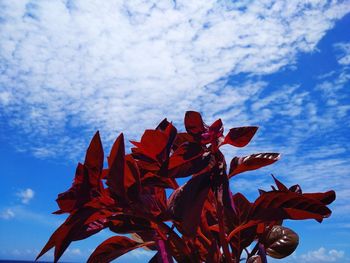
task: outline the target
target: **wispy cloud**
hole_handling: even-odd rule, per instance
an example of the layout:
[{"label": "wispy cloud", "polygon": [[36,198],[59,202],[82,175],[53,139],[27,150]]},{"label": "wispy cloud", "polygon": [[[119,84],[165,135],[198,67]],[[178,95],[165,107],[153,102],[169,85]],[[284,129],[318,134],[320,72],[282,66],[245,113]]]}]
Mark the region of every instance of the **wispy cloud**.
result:
[{"label": "wispy cloud", "polygon": [[20,205],[15,205],[17,206],[5,207],[3,208],[1,214],[0,212],[0,217],[4,219],[12,219],[25,222],[30,222],[36,224],[44,225],[50,227],[50,228],[54,227],[58,227],[61,223],[63,223],[62,219],[58,219],[57,216],[44,214],[30,209],[26,206]]},{"label": "wispy cloud", "polygon": [[[329,250],[323,247],[320,247],[320,248],[316,250],[312,250],[300,255],[298,255],[294,253],[289,257],[285,259],[283,259],[283,262],[292,263],[297,263],[301,262],[306,263],[322,263],[339,262],[337,263],[344,262],[348,262],[348,260],[345,256],[345,254],[343,250],[329,249]],[[269,262],[279,262],[282,260],[269,259]]]},{"label": "wispy cloud", "polygon": [[155,253],[154,251],[144,250],[146,249],[141,248],[139,249],[137,249],[133,250],[127,254],[125,255],[125,259],[126,257],[130,258],[130,257],[135,259],[136,260],[144,260],[145,258],[149,258],[149,259],[153,257]]},{"label": "wispy cloud", "polygon": [[[176,123],[180,123],[184,112],[189,109],[205,110],[207,115],[213,117],[220,112],[235,115],[236,108],[232,108],[232,104],[243,104],[247,98],[239,96],[245,85],[251,90],[262,89],[265,85],[250,83],[224,89],[220,81],[232,74],[245,73],[256,75],[273,73],[284,67],[294,65],[297,53],[314,51],[317,44],[334,22],[346,14],[350,9],[345,1],[313,1],[309,3],[302,1],[250,1],[248,5],[243,2],[221,1],[132,1],[47,1],[28,1],[1,2],[0,58],[1,62],[0,91],[1,118],[24,136],[10,137],[20,150],[29,150],[39,157],[48,157],[60,155],[71,157],[79,156],[86,143],[86,134],[90,136],[93,130],[100,129],[105,141],[111,142],[119,131],[127,131],[128,138],[138,136],[142,128],[154,126],[161,117],[166,116]],[[263,118],[269,118],[270,112],[264,109]],[[285,114],[297,114],[297,112],[286,109]]]},{"label": "wispy cloud", "polygon": [[20,198],[22,203],[24,204],[28,204],[34,197],[35,193],[31,188],[26,188],[28,189],[18,191],[16,194],[18,198],[19,197]]},{"label": "wispy cloud", "polygon": [[[25,260],[34,260],[38,254],[39,254],[40,250],[36,248],[25,248],[21,247],[21,248],[8,249],[4,249],[0,250],[0,257],[8,259],[13,259],[11,258],[18,260],[20,259]],[[63,262],[80,261],[81,261],[91,252],[78,248],[68,248],[62,257]],[[55,251],[51,250],[41,257],[41,260],[52,261],[52,260],[54,256],[54,252]]]},{"label": "wispy cloud", "polygon": [[350,65],[350,43],[342,42],[343,43],[338,43],[334,44],[334,46],[339,52],[338,59],[338,63],[342,65]]},{"label": "wispy cloud", "polygon": [[7,220],[15,217],[15,214],[13,210],[9,208],[7,209],[6,209],[1,212],[0,213],[0,218]]},{"label": "wispy cloud", "polygon": [[324,247],[322,247],[317,250],[313,251],[309,251],[309,252],[300,256],[300,259],[304,262],[336,262],[344,258],[344,251],[340,251],[333,249],[327,251]]}]

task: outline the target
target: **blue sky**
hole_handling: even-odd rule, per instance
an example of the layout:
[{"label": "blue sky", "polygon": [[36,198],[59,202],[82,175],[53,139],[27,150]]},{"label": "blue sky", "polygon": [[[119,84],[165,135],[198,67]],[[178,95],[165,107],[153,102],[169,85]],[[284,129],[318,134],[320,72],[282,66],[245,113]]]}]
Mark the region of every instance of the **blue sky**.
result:
[{"label": "blue sky", "polygon": [[[114,1],[42,0],[38,1],[18,0],[0,0],[0,162],[1,166],[0,235],[0,259],[33,259],[65,216],[55,216],[57,194],[66,190],[71,185],[77,161],[82,161],[89,141],[96,130],[100,130],[106,153],[118,134],[123,131],[128,139],[138,139],[144,129],[154,127],[164,116],[173,121],[179,130],[183,130],[183,117],[186,110],[201,111],[208,124],[221,117],[227,130],[234,126],[256,125],[260,128],[253,142],[243,150],[223,146],[228,162],[233,156],[259,152],[280,152],[283,158],[277,163],[260,171],[243,174],[231,181],[231,187],[234,192],[243,192],[251,200],[257,197],[257,188],[269,188],[272,173],[288,185],[299,183],[305,191],[337,190],[337,200],[330,206],[334,213],[320,225],[316,221],[285,222],[300,234],[300,244],[294,255],[282,262],[350,262],[350,185],[349,174],[350,168],[349,119],[350,103],[350,1],[226,1]],[[66,261],[84,262],[95,246],[111,235],[106,231],[89,239],[73,243],[62,259]],[[151,252],[137,250],[121,258],[119,262],[147,262]],[[52,261],[52,253],[42,258]]]}]

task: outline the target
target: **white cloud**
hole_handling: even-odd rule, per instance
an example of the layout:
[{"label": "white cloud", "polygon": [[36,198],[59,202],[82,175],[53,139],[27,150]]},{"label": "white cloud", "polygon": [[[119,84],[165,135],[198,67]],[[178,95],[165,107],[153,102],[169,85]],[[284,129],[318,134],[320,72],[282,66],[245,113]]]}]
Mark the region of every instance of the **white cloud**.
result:
[{"label": "white cloud", "polygon": [[28,188],[24,190],[22,190],[16,193],[16,195],[20,198],[22,203],[24,204],[28,204],[34,197],[35,193],[32,189]]},{"label": "white cloud", "polygon": [[68,248],[65,253],[65,254],[69,254],[74,256],[78,256],[82,255],[82,251],[78,248]]},{"label": "white cloud", "polygon": [[141,248],[130,251],[129,253],[125,254],[125,258],[130,257],[140,260],[141,259],[149,258],[149,259],[153,257],[155,253],[154,251],[144,250],[146,249]]},{"label": "white cloud", "polygon": [[[294,253],[290,256],[284,259],[283,258],[283,262],[290,263],[325,263],[338,262],[336,263],[344,262],[348,262],[348,260],[345,256],[345,255],[344,251],[340,250],[332,249],[328,250],[324,247],[320,247],[320,248],[316,250],[312,250],[300,255],[298,255]],[[282,260],[280,260],[269,258],[269,262],[279,262]]]},{"label": "white cloud", "polygon": [[342,65],[350,65],[350,43],[341,42],[343,43],[338,43],[334,44],[334,46],[340,53],[338,57],[338,63]]},{"label": "white cloud", "polygon": [[[234,100],[236,104],[244,103],[246,99],[236,86],[224,89],[218,83],[230,74],[247,73],[255,75],[268,74],[293,64],[298,53],[314,51],[317,44],[334,22],[346,14],[350,8],[344,1],[253,1],[247,2],[217,1],[103,1],[31,1],[27,0],[1,4],[0,56],[1,60],[0,93],[0,106],[9,125],[22,131],[23,137],[11,139],[19,148],[29,150],[39,157],[62,155],[73,157],[79,156],[86,143],[86,135],[99,128],[106,141],[111,142],[119,131],[128,131],[126,136],[136,138],[143,128],[152,127],[164,116],[176,122],[182,122],[184,112],[189,109],[205,110],[207,115],[212,117],[225,111],[232,115],[237,114],[232,106]],[[252,90],[262,89],[264,84],[246,83],[238,87],[248,87]],[[262,114],[268,119],[271,113],[266,109]],[[72,128],[76,133],[64,137]],[[210,87],[210,96],[207,92],[210,83],[216,83]],[[289,110],[286,114],[299,114]]]},{"label": "white cloud", "polygon": [[300,256],[300,258],[302,261],[303,262],[336,262],[344,257],[344,251],[340,251],[333,249],[327,251],[325,248],[322,247],[317,250],[313,251],[309,251],[309,252]]},{"label": "white cloud", "polygon": [[16,219],[16,220],[35,223],[40,225],[42,226],[44,225],[51,228],[57,227],[61,224],[63,223],[62,219],[57,219],[57,215],[49,214],[45,214],[35,211],[27,208],[29,207],[22,205],[16,205],[18,206],[13,206],[6,209],[10,211],[15,215]]},{"label": "white cloud", "polygon": [[[32,260],[38,255],[41,250],[41,246],[40,249],[36,248],[32,248],[18,247],[19,248],[11,249],[5,249],[1,251],[0,250],[0,255],[4,258],[9,258],[15,260],[21,260],[19,259],[26,260]],[[88,255],[90,254],[90,251],[84,250],[75,247],[73,248],[67,248],[67,249],[63,255],[61,259],[65,262],[78,261],[86,260]],[[48,262],[53,260],[54,254],[54,250],[49,250],[48,252],[43,255],[40,259]]]},{"label": "white cloud", "polygon": [[0,218],[5,219],[7,220],[15,217],[15,214],[13,210],[9,208],[1,212],[0,213]]}]

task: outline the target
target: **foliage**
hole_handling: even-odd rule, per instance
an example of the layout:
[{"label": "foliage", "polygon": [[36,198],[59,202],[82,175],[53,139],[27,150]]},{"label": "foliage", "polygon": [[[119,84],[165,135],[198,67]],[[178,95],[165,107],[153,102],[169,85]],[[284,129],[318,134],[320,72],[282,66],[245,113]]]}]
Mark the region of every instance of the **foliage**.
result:
[{"label": "foliage", "polygon": [[[298,245],[298,234],[281,225],[284,219],[314,219],[320,222],[332,213],[327,206],[335,200],[335,191],[330,191],[323,193],[303,193],[298,184],[288,188],[274,177],[275,184],[270,191],[259,190],[260,195],[252,204],[240,193],[232,194],[229,185],[229,179],[243,172],[257,169],[275,162],[281,157],[276,153],[262,153],[232,158],[228,171],[224,156],[219,148],[223,145],[228,144],[238,147],[244,147],[249,143],[259,127],[242,127],[230,129],[226,136],[220,119],[209,126],[204,123],[199,112],[190,111],[185,114],[185,124],[186,132],[178,133],[176,128],[166,118],[153,130],[146,130],[139,142],[130,142],[135,146],[129,155],[125,153],[123,133],[117,138],[107,159],[108,167],[104,168],[104,154],[99,132],[95,134],[87,150],[84,163],[77,166],[75,178],[71,188],[57,197],[59,209],[56,214],[69,213],[68,218],[53,234],[36,259],[54,247],[54,259],[56,263],[72,241],[84,239],[106,228],[122,236],[111,237],[97,247],[87,262],[109,262],[134,249],[143,247],[157,252],[150,262],[192,262],[224,262],[235,263],[245,260],[250,263],[267,262],[266,255],[276,258],[283,258],[291,254]],[[178,186],[176,178],[191,177],[184,185]],[[174,189],[168,199],[165,188]],[[247,250],[252,244],[253,250]]]}]

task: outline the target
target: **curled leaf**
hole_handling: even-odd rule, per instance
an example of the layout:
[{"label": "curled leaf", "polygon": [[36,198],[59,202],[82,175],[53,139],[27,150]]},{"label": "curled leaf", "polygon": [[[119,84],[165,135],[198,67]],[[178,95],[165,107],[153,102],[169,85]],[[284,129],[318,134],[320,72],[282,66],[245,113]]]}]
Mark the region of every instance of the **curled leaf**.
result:
[{"label": "curled leaf", "polygon": [[199,112],[191,111],[187,111],[185,115],[185,119],[184,119],[186,131],[191,135],[194,136],[198,136],[204,132],[205,132],[205,125]]},{"label": "curled leaf", "polygon": [[[324,204],[318,200],[306,197],[305,194],[300,194],[292,192],[271,191],[262,194],[254,203],[252,209],[250,213],[251,218],[258,220],[266,220],[264,221],[272,220],[293,219],[297,220],[304,219],[314,219],[320,222],[325,218],[330,216],[331,210]],[[319,192],[320,196],[326,196],[328,193],[320,193]]]},{"label": "curled leaf", "polygon": [[297,247],[299,243],[299,238],[297,234],[292,230],[286,227],[278,225],[275,225],[270,229],[266,235],[263,242],[266,252],[266,254],[274,258],[280,259],[288,256],[294,252]]},{"label": "curled leaf", "polygon": [[231,160],[229,173],[229,177],[231,177],[237,174],[248,171],[253,170],[255,170],[268,165],[272,164],[280,159],[280,154],[276,153],[261,153],[257,154],[253,154],[248,156],[242,157],[235,157]]}]

